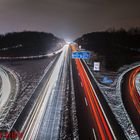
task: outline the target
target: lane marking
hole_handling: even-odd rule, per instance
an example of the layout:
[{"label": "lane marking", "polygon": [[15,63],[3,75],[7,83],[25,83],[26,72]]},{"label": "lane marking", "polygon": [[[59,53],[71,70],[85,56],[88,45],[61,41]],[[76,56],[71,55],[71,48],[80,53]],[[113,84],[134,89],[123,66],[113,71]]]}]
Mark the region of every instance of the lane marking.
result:
[{"label": "lane marking", "polygon": [[95,140],[97,140],[97,138],[94,128],[92,128],[92,130]]},{"label": "lane marking", "polygon": [[[105,111],[104,113],[104,109],[103,109],[99,100],[96,92],[95,93],[95,89],[94,89],[92,84],[90,80],[84,67],[81,61],[80,59],[80,61],[81,65],[86,75],[91,87],[96,98],[100,107],[106,121],[108,125],[114,139],[114,140],[118,140],[117,139],[112,128],[110,123],[107,117]],[[88,67],[87,64],[86,66]]]},{"label": "lane marking", "polygon": [[86,106],[88,106],[88,103],[86,97],[85,98],[84,97]]},{"label": "lane marking", "polygon": [[78,72],[79,77],[80,77],[80,73]]},{"label": "lane marking", "polygon": [[83,87],[82,81],[81,83],[81,87]]},{"label": "lane marking", "polygon": [[[43,117],[49,100],[54,86],[55,86],[55,84],[59,76],[59,74],[61,71],[61,67],[63,63],[63,59],[65,54],[65,50],[64,49],[60,56],[52,71],[51,76],[50,76],[48,81],[46,85],[43,89],[42,94],[37,100],[38,100],[38,104],[37,102],[33,107],[32,112],[30,112],[30,114],[33,113],[32,115],[27,118],[27,122],[25,122],[22,128],[22,130],[25,130],[23,131],[27,133],[24,133],[22,140],[31,139],[35,139],[35,137],[37,137],[41,123]],[[26,123],[28,123],[27,125],[26,127]]]}]

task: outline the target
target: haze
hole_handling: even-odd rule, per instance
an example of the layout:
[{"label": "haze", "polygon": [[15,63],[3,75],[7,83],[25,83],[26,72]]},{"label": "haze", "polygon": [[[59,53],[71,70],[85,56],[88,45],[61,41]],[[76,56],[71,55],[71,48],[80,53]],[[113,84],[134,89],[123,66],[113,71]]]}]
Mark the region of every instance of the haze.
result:
[{"label": "haze", "polygon": [[140,0],[101,0],[0,0],[0,33],[4,33],[16,31],[30,30],[37,31],[41,31],[50,32],[54,34],[59,37],[69,40],[75,39],[83,34],[94,31],[98,31],[105,30],[109,28],[115,28],[117,29],[122,27],[127,29],[133,27],[140,26],[140,14],[139,10],[140,6]]}]

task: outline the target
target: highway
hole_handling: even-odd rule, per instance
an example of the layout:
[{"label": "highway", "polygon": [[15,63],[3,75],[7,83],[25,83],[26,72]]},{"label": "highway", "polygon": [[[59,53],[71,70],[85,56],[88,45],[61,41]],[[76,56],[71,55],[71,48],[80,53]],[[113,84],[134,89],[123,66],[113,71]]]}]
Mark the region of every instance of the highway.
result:
[{"label": "highway", "polygon": [[0,97],[0,111],[2,108],[6,103],[10,95],[11,91],[11,85],[9,77],[6,71],[2,68],[0,68],[0,72],[1,82]]},{"label": "highway", "polygon": [[122,85],[122,98],[126,109],[132,122],[133,122],[135,128],[139,136],[140,136],[140,128],[139,130],[140,122],[140,96],[137,90],[136,85],[136,77],[139,73],[140,71],[140,67],[138,67],[134,69],[129,72],[125,75],[123,80],[124,80],[123,84]]},{"label": "highway", "polygon": [[130,73],[129,79],[129,83],[128,87],[130,92],[130,95],[132,99],[133,103],[134,104],[136,109],[140,116],[140,96],[136,88],[136,87],[135,83],[137,74],[140,72],[140,67],[139,67],[137,68]]},{"label": "highway", "polygon": [[140,72],[136,75],[135,82],[136,89],[140,97]]},{"label": "highway", "polygon": [[63,51],[60,57],[57,62],[53,73],[52,74],[52,80],[56,79],[54,80],[56,81],[52,81],[51,83],[53,86],[51,90],[51,94],[50,99],[48,103],[47,107],[45,111],[44,116],[41,123],[36,140],[40,139],[43,140],[49,139],[50,140],[57,140],[59,137],[60,128],[61,118],[61,114],[63,106],[63,104],[65,97],[65,88],[66,84],[65,80],[67,76],[67,71],[66,73],[67,65],[67,60],[68,46],[64,46]]},{"label": "highway", "polygon": [[[40,87],[39,93],[37,97],[34,101],[31,101],[32,107],[29,113],[26,115],[26,110],[30,105],[30,104],[26,106],[18,120],[13,130],[17,131],[24,132],[22,140],[56,140],[62,138],[68,138],[67,133],[72,139],[89,140],[123,140],[127,139],[121,127],[116,119],[104,97],[97,84],[95,78],[91,73],[87,65],[83,59],[71,59],[71,53],[77,50],[75,45],[65,45],[62,50],[61,54],[55,58],[53,62],[48,65],[48,72],[43,76],[47,78],[42,79],[43,82]],[[140,68],[136,68],[129,73],[124,81],[123,86],[125,87],[122,92],[124,93],[123,96],[124,97],[128,96],[129,102],[125,98],[124,104],[127,109],[131,112],[132,119],[137,131],[139,132],[138,128],[139,124],[139,117],[137,114],[139,113],[139,95],[135,86],[135,77],[140,72]],[[75,101],[74,112],[76,115],[72,118],[71,110],[66,106],[64,107],[65,100],[71,99],[71,95],[67,96],[66,92],[75,95]],[[70,121],[67,123],[71,126],[67,126],[63,121],[69,117]],[[70,122],[77,120],[76,127]],[[65,112],[69,110],[69,116],[65,116]],[[128,103],[132,102],[133,106]],[[27,117],[23,117],[24,113]],[[62,129],[65,128],[66,132]],[[69,100],[69,106],[71,106]],[[66,107],[66,110],[62,110],[65,108]],[[18,126],[20,123],[21,127]]]},{"label": "highway", "polygon": [[[91,83],[91,79],[89,77],[89,73],[87,73],[87,69],[86,69],[84,64],[83,63],[80,59],[75,59],[75,62],[73,59],[73,69],[74,77],[73,75],[74,81],[75,90],[77,97],[77,109],[79,124],[79,138],[82,139],[91,139],[99,140],[97,139],[107,140],[126,139],[124,133],[123,133],[121,128],[117,123],[116,118],[115,120],[114,116],[109,108],[103,99],[103,95],[100,99],[98,96],[100,96],[101,92],[98,90],[93,88],[93,83]],[[72,46],[72,50],[73,52],[77,50],[76,49],[75,46]],[[106,106],[106,109],[103,108],[105,108]]]},{"label": "highway", "polygon": [[[64,46],[60,56],[50,65],[51,71],[48,76],[48,73],[47,72],[48,79],[44,82],[44,85],[41,90],[39,96],[38,96],[34,105],[28,116],[20,129],[21,132],[24,132],[22,139],[23,140],[30,140],[37,139],[37,140],[41,138],[43,140],[50,139],[48,140],[53,140],[58,139],[59,135],[59,127],[61,120],[60,122],[62,104],[63,100],[63,96],[64,96],[62,91],[64,91],[63,87],[64,81],[62,78],[63,65],[64,65],[68,51],[68,46]],[[60,84],[60,79],[61,81],[61,87],[59,86]],[[55,130],[55,134],[54,136],[54,132]],[[51,66],[54,65],[53,67]]]}]

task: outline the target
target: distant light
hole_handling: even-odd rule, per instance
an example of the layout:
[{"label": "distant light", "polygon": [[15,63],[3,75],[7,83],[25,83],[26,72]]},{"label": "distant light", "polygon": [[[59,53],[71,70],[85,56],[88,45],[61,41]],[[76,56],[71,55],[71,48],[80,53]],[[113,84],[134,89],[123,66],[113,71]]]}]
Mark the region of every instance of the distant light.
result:
[{"label": "distant light", "polygon": [[68,45],[72,43],[73,42],[68,41],[66,42]]},{"label": "distant light", "polygon": [[67,44],[69,45],[70,44],[74,42],[70,39],[65,39],[66,43]]}]

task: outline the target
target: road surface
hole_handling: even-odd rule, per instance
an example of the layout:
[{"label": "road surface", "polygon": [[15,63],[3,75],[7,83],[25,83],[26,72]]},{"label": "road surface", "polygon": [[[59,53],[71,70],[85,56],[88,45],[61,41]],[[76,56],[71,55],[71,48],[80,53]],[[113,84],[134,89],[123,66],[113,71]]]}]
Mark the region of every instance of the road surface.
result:
[{"label": "road surface", "polygon": [[2,68],[0,68],[0,72],[1,82],[0,97],[0,111],[2,108],[6,103],[10,95],[11,91],[11,85],[9,77],[6,71]]},{"label": "road surface", "polygon": [[[115,117],[107,103],[98,86],[96,82],[91,74],[89,69],[84,60],[78,59],[72,59],[70,65],[72,68],[72,77],[67,80],[73,79],[74,92],[75,96],[76,104],[76,109],[78,125],[78,135],[80,140],[86,140],[84,139],[91,140],[125,140],[126,137],[121,127],[118,123]],[[70,54],[68,48],[72,48],[72,52],[76,51],[76,47],[71,45],[72,46],[65,46],[62,52],[58,58],[50,67],[50,73],[46,74],[48,78],[44,83],[44,85],[41,90],[39,96],[37,97],[34,105],[20,130],[24,133],[22,140],[40,140],[38,139],[45,140],[55,140],[59,139],[62,122],[61,118],[62,116],[63,101],[68,98],[64,98],[65,92],[66,83],[67,75],[66,67],[68,67],[67,63],[67,59],[71,53]],[[131,82],[132,82],[133,75],[130,74],[130,80],[125,80]],[[132,85],[132,83],[128,83],[128,85]],[[127,90],[131,92],[131,89]]]},{"label": "road surface", "polygon": [[134,69],[127,73],[124,77],[123,81],[124,81],[122,85],[122,98],[126,109],[132,122],[133,122],[133,124],[139,136],[140,136],[140,128],[139,130],[140,122],[140,97],[135,84],[136,84],[136,77],[137,75],[140,71],[140,67],[138,67]]},{"label": "road surface", "polygon": [[[109,108],[105,102],[104,98],[103,100],[103,95],[101,98],[101,93],[98,88],[97,90],[97,84],[96,87],[96,91],[95,88],[94,88],[86,68],[82,61],[79,59],[75,59],[75,62],[73,62],[73,70],[74,76],[73,76],[75,83],[74,81],[75,90],[77,97],[77,108],[79,123],[79,138],[82,139],[90,139],[88,140],[96,139],[94,140],[100,139],[105,140],[126,139],[124,134],[120,126],[118,125],[116,120],[114,116]],[[76,51],[76,49],[73,45],[71,50]],[[100,99],[99,97],[100,95]]]},{"label": "road surface", "polygon": [[[44,85],[41,90],[39,95],[33,107],[25,121],[20,131],[24,132],[24,134],[22,138],[22,140],[42,139],[43,140],[47,139],[52,140],[58,139],[59,135],[59,130],[60,120],[61,114],[60,116],[61,111],[62,103],[63,88],[63,84],[61,83],[61,86],[58,86],[60,81],[61,76],[62,69],[67,55],[68,47],[69,46],[64,46],[63,50],[61,54],[57,60],[54,61],[56,61],[54,67],[49,66],[52,68],[52,69],[47,79],[44,83]],[[60,82],[62,82],[65,81],[61,79],[62,81]]]}]

